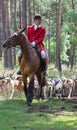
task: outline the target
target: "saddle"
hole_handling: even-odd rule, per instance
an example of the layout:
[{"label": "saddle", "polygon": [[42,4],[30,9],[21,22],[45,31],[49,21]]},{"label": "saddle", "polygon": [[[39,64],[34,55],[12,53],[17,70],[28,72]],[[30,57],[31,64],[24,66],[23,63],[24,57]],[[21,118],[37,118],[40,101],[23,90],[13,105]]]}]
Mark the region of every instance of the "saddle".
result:
[{"label": "saddle", "polygon": [[33,48],[34,48],[36,52],[40,59],[41,60],[42,60],[41,56],[41,52],[36,44]]}]

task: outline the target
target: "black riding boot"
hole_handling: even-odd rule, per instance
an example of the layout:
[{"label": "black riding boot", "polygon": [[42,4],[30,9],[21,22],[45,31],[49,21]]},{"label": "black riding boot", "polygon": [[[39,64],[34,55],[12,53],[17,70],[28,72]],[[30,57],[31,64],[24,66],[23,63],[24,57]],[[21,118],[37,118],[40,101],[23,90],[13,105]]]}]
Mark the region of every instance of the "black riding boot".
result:
[{"label": "black riding boot", "polygon": [[42,68],[44,76],[47,76],[47,72],[45,71],[47,71],[47,67],[46,60],[44,58],[42,61]]},{"label": "black riding boot", "polygon": [[17,73],[17,75],[21,75],[21,70],[18,70]]},{"label": "black riding boot", "polygon": [[[21,71],[20,68],[17,72],[17,75],[21,75]],[[22,56],[22,55],[19,57],[18,58],[19,64],[20,64]]]}]

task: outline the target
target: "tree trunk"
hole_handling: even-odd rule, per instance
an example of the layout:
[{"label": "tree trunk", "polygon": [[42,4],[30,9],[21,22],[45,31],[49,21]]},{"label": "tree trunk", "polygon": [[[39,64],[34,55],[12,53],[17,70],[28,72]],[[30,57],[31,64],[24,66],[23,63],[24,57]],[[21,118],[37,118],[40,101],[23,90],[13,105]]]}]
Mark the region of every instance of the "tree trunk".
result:
[{"label": "tree trunk", "polygon": [[32,20],[31,7],[31,0],[28,0],[28,25],[31,25],[32,24]]},{"label": "tree trunk", "polygon": [[[71,69],[72,69],[74,65],[75,55],[76,44],[73,45],[73,50],[71,58]],[[75,10],[75,5],[73,0],[72,1],[72,9]],[[75,21],[74,25],[77,27],[77,25]]]},{"label": "tree trunk", "polygon": [[33,18],[35,15],[35,0],[33,0]]},{"label": "tree trunk", "polygon": [[71,70],[73,68],[75,57],[75,49],[76,47],[75,44],[72,50],[73,52],[72,51],[71,62]]},{"label": "tree trunk", "polygon": [[[17,27],[16,26],[16,0],[14,0],[14,32],[15,32]],[[16,65],[16,48],[14,48],[13,51],[13,61],[14,59],[13,64]]]},{"label": "tree trunk", "polygon": [[74,0],[71,0],[72,4],[73,11],[75,9]]},{"label": "tree trunk", "polygon": [[61,40],[60,36],[61,26],[61,0],[59,0],[57,3],[57,27],[56,36],[57,40],[56,47],[56,66],[58,70],[59,74],[63,73],[62,72],[61,63],[60,53],[61,55]]},{"label": "tree trunk", "polygon": [[[10,35],[10,0],[6,0],[6,37],[7,39]],[[13,68],[12,61],[12,54],[11,49],[8,49],[7,52],[7,60],[6,58],[7,62],[7,67],[12,69]]]},{"label": "tree trunk", "polygon": [[21,12],[21,0],[19,0],[19,10],[18,17],[19,21],[17,25],[17,27],[21,28],[21,23],[22,25],[21,20],[22,22],[21,18],[22,19],[21,15],[22,17]]},{"label": "tree trunk", "polygon": [[1,34],[1,22],[0,25],[0,60],[2,56],[2,45]]},{"label": "tree trunk", "polygon": [[27,29],[27,0],[22,0],[22,25],[23,29],[25,26]]},{"label": "tree trunk", "polygon": [[50,25],[50,18],[51,16],[49,14],[49,35],[48,40],[48,44],[49,56],[49,64],[51,59],[50,52],[50,30],[51,32]]},{"label": "tree trunk", "polygon": [[[3,0],[1,0],[2,5],[1,3],[2,7],[2,31],[3,29],[2,34],[3,38],[2,40],[3,42],[6,38],[6,34],[5,27],[6,24],[5,23],[5,5]],[[4,67],[7,68],[8,67],[7,60],[7,50],[5,48],[4,53]]]},{"label": "tree trunk", "polygon": [[2,57],[2,40],[1,35],[2,29],[1,31],[2,27],[2,5],[1,4],[2,4],[0,0],[0,58]]},{"label": "tree trunk", "polygon": [[38,0],[38,6],[35,7],[36,14],[40,14],[40,8],[41,4],[40,0]]}]

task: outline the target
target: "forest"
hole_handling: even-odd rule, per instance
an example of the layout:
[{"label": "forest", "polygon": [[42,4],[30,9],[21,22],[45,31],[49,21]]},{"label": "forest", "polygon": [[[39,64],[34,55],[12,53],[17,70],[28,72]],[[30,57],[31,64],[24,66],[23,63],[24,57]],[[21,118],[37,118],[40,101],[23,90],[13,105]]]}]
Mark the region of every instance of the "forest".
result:
[{"label": "forest", "polygon": [[3,42],[12,34],[18,29],[16,28],[23,29],[25,26],[26,28],[34,22],[33,19],[35,14],[41,14],[42,18],[42,25],[45,26],[46,30],[46,36],[44,42],[45,46],[49,53],[49,62],[54,64],[56,68],[57,68],[59,72],[62,72],[62,65],[64,64],[71,68],[72,69],[75,64],[76,66],[77,56],[77,49],[76,51],[77,45],[77,4],[77,0],[34,0],[0,0],[0,60],[4,60],[3,61],[4,68],[9,68],[13,69],[16,66],[17,62],[17,52],[19,49],[18,47],[4,50],[2,47]]},{"label": "forest", "polygon": [[[0,130],[77,130],[77,0],[0,0],[0,120]],[[40,14],[42,18],[41,24],[46,28],[46,35],[44,40],[44,44],[47,51],[49,55],[49,62],[47,70],[47,76],[43,75],[42,65],[39,57],[36,53],[34,49],[28,43],[23,41],[27,41],[25,35],[28,26],[34,24],[34,18],[35,14]],[[17,31],[20,37],[17,37],[17,43],[21,38],[23,44],[25,44],[25,47],[23,47],[23,53],[21,62],[18,62],[18,52],[21,46],[14,47],[13,40],[15,44],[14,37],[14,33],[16,37],[17,35]],[[17,70],[21,69],[21,75],[17,75]],[[3,43],[7,43],[7,47],[3,49]],[[9,46],[8,40],[10,44]],[[35,54],[33,58],[33,54]]]}]

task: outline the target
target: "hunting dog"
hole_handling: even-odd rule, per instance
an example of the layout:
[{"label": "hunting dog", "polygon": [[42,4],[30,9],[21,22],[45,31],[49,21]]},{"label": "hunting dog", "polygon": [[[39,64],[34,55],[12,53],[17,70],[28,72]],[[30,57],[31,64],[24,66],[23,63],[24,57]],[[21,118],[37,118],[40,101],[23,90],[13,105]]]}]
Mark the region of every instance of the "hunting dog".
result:
[{"label": "hunting dog", "polygon": [[63,82],[63,96],[67,96],[69,98],[72,96],[73,92],[73,91],[75,88],[75,84],[74,80],[70,78],[71,79],[64,79]]},{"label": "hunting dog", "polygon": [[10,100],[11,98],[12,100],[15,90],[18,90],[18,97],[20,94],[24,89],[24,84],[22,80],[20,80],[14,79],[14,80],[9,77],[6,77],[5,80],[7,80],[7,84],[9,84],[11,88],[10,96]]}]

